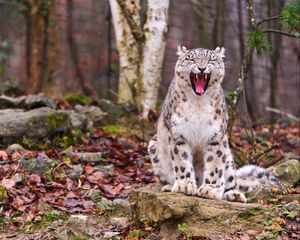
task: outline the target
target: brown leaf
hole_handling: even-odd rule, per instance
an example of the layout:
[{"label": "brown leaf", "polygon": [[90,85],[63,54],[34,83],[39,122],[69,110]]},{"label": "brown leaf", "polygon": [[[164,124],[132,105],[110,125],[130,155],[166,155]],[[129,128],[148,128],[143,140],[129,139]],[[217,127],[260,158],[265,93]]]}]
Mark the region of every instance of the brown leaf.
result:
[{"label": "brown leaf", "polygon": [[8,160],[8,154],[4,151],[0,150],[0,160],[4,160],[4,161]]},{"label": "brown leaf", "polygon": [[41,179],[39,175],[35,174],[31,174],[28,178],[28,183],[32,185],[37,185],[41,183]]},{"label": "brown leaf", "polygon": [[87,177],[87,180],[92,183],[104,183],[105,181],[104,176],[103,178],[103,173],[101,172],[94,172],[93,174]]},{"label": "brown leaf", "polygon": [[82,204],[85,210],[86,209],[93,209],[94,205],[95,204],[91,201],[89,201],[83,200]]},{"label": "brown leaf", "polygon": [[14,208],[22,212],[25,211],[26,207],[24,204],[24,200],[18,197],[13,201],[12,205]]},{"label": "brown leaf", "polygon": [[84,169],[87,175],[88,174],[89,175],[93,173],[94,169],[91,165],[86,165],[84,168]]}]

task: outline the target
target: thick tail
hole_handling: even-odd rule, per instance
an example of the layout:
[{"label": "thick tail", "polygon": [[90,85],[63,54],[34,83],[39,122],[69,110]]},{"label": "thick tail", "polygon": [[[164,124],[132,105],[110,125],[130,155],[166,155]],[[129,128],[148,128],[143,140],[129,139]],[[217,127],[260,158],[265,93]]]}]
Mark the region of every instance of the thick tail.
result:
[{"label": "thick tail", "polygon": [[242,192],[250,192],[260,187],[267,187],[272,188],[272,187],[276,188],[283,189],[283,186],[279,180],[265,169],[254,165],[247,165],[237,170],[236,174],[237,182],[237,188]]}]

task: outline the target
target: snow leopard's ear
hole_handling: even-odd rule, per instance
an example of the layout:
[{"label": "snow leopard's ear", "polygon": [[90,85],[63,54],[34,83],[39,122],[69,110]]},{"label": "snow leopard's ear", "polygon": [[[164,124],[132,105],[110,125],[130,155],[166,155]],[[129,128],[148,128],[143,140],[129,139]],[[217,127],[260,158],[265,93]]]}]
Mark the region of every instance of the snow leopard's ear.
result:
[{"label": "snow leopard's ear", "polygon": [[175,53],[179,56],[181,56],[187,53],[188,51],[186,47],[182,45],[179,45],[177,48],[177,53]]},{"label": "snow leopard's ear", "polygon": [[225,48],[223,47],[219,48],[221,47],[218,47],[214,50],[215,52],[220,58],[224,58],[225,56]]}]

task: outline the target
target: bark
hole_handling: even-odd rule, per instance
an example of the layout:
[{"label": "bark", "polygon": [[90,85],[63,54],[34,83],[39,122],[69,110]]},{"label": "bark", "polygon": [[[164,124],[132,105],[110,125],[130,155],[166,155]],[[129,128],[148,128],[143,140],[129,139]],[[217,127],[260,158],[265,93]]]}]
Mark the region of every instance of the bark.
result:
[{"label": "bark", "polygon": [[142,115],[145,119],[148,115],[149,111],[155,109],[161,77],[162,68],[166,42],[167,27],[168,15],[169,1],[152,0],[148,2],[147,19],[146,23],[144,27],[145,37],[145,43],[143,53],[143,69],[142,67],[143,75],[143,88],[142,105],[143,111]]},{"label": "bark", "polygon": [[37,0],[19,1],[20,4],[25,4],[28,8],[22,12],[25,18],[26,26],[26,70],[28,79],[27,88],[29,93],[36,93],[42,90],[47,90],[47,86],[51,85],[51,80],[52,74],[55,70],[56,66],[56,57],[57,57],[55,48],[57,40],[56,37],[54,20],[56,16],[55,6],[56,8],[56,0],[50,0],[45,1]]},{"label": "bark", "polygon": [[[116,42],[119,55],[119,68],[118,101],[119,103],[126,102],[134,102],[137,93],[136,89],[139,75],[139,68],[140,62],[139,49],[139,45],[136,39],[132,33],[131,29],[125,15],[123,13],[119,4],[117,0],[109,0],[116,39]],[[130,1],[126,0],[124,6],[127,10],[127,14],[132,16],[138,27],[140,23],[139,12],[140,7],[139,1]]]},{"label": "bark", "polygon": [[[270,104],[271,108],[277,108],[277,99],[276,99],[278,80],[278,67],[279,51],[278,46],[282,45],[281,44],[281,34],[272,35],[270,34],[269,33],[268,38],[269,42],[274,46],[274,50],[271,54],[271,58],[270,79]],[[276,4],[272,1],[268,0],[268,14],[269,16],[273,16],[277,14],[280,14],[274,9],[281,9],[284,5],[283,1],[276,1]],[[267,21],[267,26],[272,29],[276,29],[279,28],[279,24],[274,21]],[[270,115],[271,121],[273,124],[276,120],[276,116],[272,111]]]},{"label": "bark", "polygon": [[44,34],[44,44],[43,48],[44,52],[43,58],[44,56],[43,69],[42,67],[43,74],[42,87],[42,91],[50,94],[51,95],[56,93],[57,88],[53,82],[53,75],[57,67],[57,60],[58,54],[57,49],[58,35],[57,31],[56,12],[56,0],[50,0],[48,7],[48,12],[46,16],[44,16],[45,25]]},{"label": "bark", "polygon": [[45,23],[43,17],[39,12],[41,5],[41,1],[30,1],[31,7],[29,14],[27,16],[30,23],[31,29],[29,29],[30,33],[29,42],[30,40],[30,51],[29,55],[30,61],[30,65],[28,66],[29,78],[28,84],[27,88],[29,93],[36,93],[40,90],[42,79],[42,65],[43,57],[44,35]]},{"label": "bark", "polygon": [[[244,57],[243,56],[242,62],[238,76],[237,86],[235,90],[233,95],[232,102],[230,105],[230,112],[231,118],[229,119],[228,128],[229,135],[231,136],[231,133],[233,125],[237,112],[238,104],[241,97],[244,93],[245,89],[245,82],[247,81],[250,63],[252,58],[253,50],[247,45]],[[249,17],[250,21],[250,28],[253,28],[257,26],[253,8],[253,0],[247,0],[246,3]]]},{"label": "bark", "polygon": [[97,95],[90,85],[87,81],[85,76],[80,66],[79,56],[77,46],[75,40],[74,42],[73,34],[74,30],[73,21],[73,15],[74,1],[72,0],[68,0],[67,4],[68,18],[68,24],[67,31],[69,47],[70,48],[71,60],[75,69],[75,72],[76,78],[79,82],[81,89],[85,95],[90,96],[93,100],[97,101],[98,98]]},{"label": "bark", "polygon": [[119,76],[119,87],[118,94],[119,102],[131,102],[135,104],[145,119],[148,115],[149,111],[154,109],[156,105],[158,94],[158,90],[161,77],[161,73],[165,48],[169,2],[168,0],[154,0],[148,1],[147,8],[146,21],[143,28],[141,25],[141,7],[139,1],[117,0],[109,0],[115,32],[118,52],[119,52],[119,63],[120,67]]}]

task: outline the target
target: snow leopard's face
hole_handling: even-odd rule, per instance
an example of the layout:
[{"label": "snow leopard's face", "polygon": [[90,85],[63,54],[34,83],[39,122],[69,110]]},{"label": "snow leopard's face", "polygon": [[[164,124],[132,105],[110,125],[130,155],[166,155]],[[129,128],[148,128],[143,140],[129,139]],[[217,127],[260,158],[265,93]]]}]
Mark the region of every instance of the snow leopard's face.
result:
[{"label": "snow leopard's face", "polygon": [[179,57],[178,58],[175,69],[175,74],[184,81],[187,81],[192,88],[195,94],[199,96],[203,95],[209,87],[221,83],[225,73],[224,68],[224,63],[223,61],[225,49],[217,47],[215,50],[209,50],[200,48],[196,49],[188,50],[184,47],[180,46],[177,53]]}]

